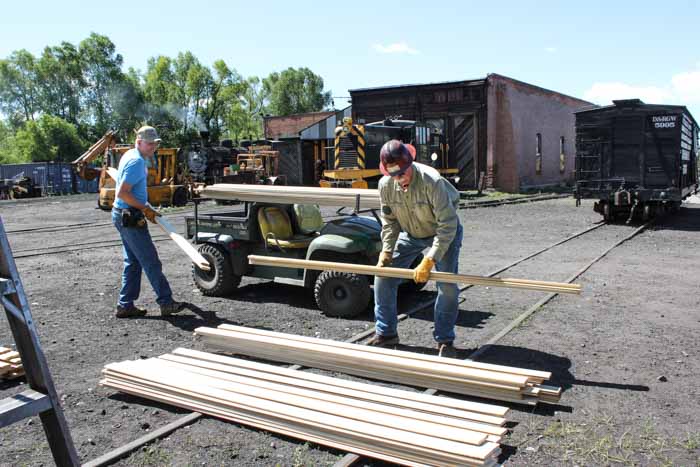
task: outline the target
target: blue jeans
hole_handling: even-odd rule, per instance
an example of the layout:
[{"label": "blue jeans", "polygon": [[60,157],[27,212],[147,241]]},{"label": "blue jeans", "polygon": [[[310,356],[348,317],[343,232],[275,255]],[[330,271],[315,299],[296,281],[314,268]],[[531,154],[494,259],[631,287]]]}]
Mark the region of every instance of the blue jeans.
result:
[{"label": "blue jeans", "polygon": [[[397,334],[397,291],[402,279],[375,277],[374,285],[376,333],[385,336],[392,336]],[[437,289],[438,293],[434,309],[434,339],[439,343],[452,342],[455,338],[454,328],[458,315],[458,300],[459,290],[456,284],[437,282]],[[404,268],[409,268],[417,256],[425,249],[431,246],[433,242],[433,237],[421,239],[412,237],[405,232],[401,232],[394,249],[391,267]],[[454,239],[442,259],[436,264],[435,269],[442,272],[457,273],[459,254],[462,242],[463,230],[460,223]]]},{"label": "blue jeans", "polygon": [[170,286],[162,271],[162,265],[160,261],[154,244],[147,228],[126,227],[122,226],[121,210],[112,209],[112,220],[120,235],[123,243],[123,263],[122,284],[119,297],[118,305],[127,308],[132,307],[140,292],[142,271],[145,273],[156,294],[158,305],[173,303],[172,292]]}]

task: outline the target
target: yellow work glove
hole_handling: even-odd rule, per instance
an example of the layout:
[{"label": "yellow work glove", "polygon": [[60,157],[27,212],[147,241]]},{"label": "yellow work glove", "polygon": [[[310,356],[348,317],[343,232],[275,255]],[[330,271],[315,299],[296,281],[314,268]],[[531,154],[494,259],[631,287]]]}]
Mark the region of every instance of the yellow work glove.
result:
[{"label": "yellow work glove", "polygon": [[427,282],[431,271],[435,265],[435,261],[431,258],[427,257],[424,257],[420,264],[413,270],[413,278],[414,282],[419,283],[423,283]]},{"label": "yellow work glove", "polygon": [[156,224],[156,217],[160,217],[162,215],[161,214],[153,209],[150,205],[146,205],[144,209],[142,211],[147,219],[152,223]]},{"label": "yellow work glove", "polygon": [[379,256],[379,258],[378,262],[376,266],[379,267],[385,267],[390,265],[392,261],[392,259],[393,253],[391,252],[386,251],[382,251]]}]

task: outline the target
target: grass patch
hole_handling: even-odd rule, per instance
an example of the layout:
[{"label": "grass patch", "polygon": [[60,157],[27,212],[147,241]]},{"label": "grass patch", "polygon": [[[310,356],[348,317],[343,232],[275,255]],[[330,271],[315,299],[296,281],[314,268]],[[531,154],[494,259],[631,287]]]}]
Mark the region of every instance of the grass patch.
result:
[{"label": "grass patch", "polygon": [[562,463],[584,465],[656,465],[663,466],[686,465],[699,465],[700,459],[700,432],[688,433],[679,437],[670,437],[659,433],[652,420],[647,418],[640,427],[618,426],[613,417],[607,416],[592,417],[591,422],[583,423],[560,420],[548,424],[536,436],[530,426],[524,426],[528,434],[519,442],[514,439],[518,447],[538,445],[537,452],[541,455],[552,458],[556,463]]}]

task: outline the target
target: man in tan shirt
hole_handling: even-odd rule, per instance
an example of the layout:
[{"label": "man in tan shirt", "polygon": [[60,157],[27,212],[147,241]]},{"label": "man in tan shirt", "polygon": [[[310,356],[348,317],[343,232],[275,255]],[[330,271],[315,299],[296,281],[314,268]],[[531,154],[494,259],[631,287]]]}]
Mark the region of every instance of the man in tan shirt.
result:
[{"label": "man in tan shirt", "polygon": [[[413,278],[416,283],[426,282],[433,267],[438,271],[457,273],[463,231],[457,213],[459,201],[459,192],[433,168],[413,161],[415,149],[396,140],[391,140],[383,146],[380,153],[380,169],[385,175],[379,182],[382,225],[381,237],[383,245],[377,266],[408,268],[423,250],[429,248],[422,261],[414,270]],[[399,341],[397,330],[397,292],[401,279],[376,277],[374,285],[376,334],[368,344],[383,347],[396,345]],[[434,336],[440,356],[454,357],[456,353],[453,344],[455,336],[454,328],[458,314],[458,288],[456,284],[437,283],[438,294],[434,310]]]}]

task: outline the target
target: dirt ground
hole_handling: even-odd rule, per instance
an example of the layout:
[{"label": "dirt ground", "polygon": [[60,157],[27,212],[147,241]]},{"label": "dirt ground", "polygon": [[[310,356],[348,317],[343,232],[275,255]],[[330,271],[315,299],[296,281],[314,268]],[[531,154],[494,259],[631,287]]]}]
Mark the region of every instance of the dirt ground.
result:
[{"label": "dirt ground", "polygon": [[[554,372],[551,383],[565,388],[560,404],[531,407],[512,406],[509,436],[504,439],[502,461],[509,465],[700,465],[700,377],[700,289],[697,266],[700,262],[700,204],[686,204],[679,213],[612,251],[576,281],[584,286],[583,296],[558,296],[486,352],[481,360]],[[317,310],[311,293],[303,288],[246,278],[236,293],[228,298],[205,298],[194,288],[189,265],[169,240],[156,243],[177,299],[192,303],[192,310],[164,319],[154,312],[141,319],[119,320],[113,316],[120,280],[121,248],[90,243],[119,239],[108,214],[95,208],[94,195],[0,204],[0,213],[7,232],[80,223],[95,223],[74,228],[9,233],[10,242],[16,256],[80,243],[92,248],[74,252],[16,259],[53,377],[81,460],[88,461],[184,415],[185,411],[98,387],[100,372],[105,363],[156,356],[178,347],[205,349],[192,335],[193,328],[228,323],[341,340],[373,326],[371,313],[352,320],[326,318]],[[484,275],[600,221],[588,202],[578,209],[570,198],[531,203],[459,211],[465,229],[459,272]],[[204,418],[133,454],[116,465],[219,465],[292,466],[331,465],[345,453],[214,419]],[[456,344],[463,359],[541,298],[544,293],[473,287],[462,294]],[[501,276],[563,281],[618,240],[632,232],[636,226],[607,225],[512,268]],[[0,429],[0,465],[53,465],[38,418]],[[399,328],[403,349],[433,353],[431,310],[400,323]],[[21,381],[0,382],[0,399],[22,391],[27,386]],[[432,295],[428,290],[400,299],[402,311]],[[154,294],[144,279],[140,304],[155,311]],[[13,344],[6,320],[0,319],[0,345]],[[183,230],[183,209],[166,213],[179,230]],[[367,459],[364,465],[384,465]]]}]

